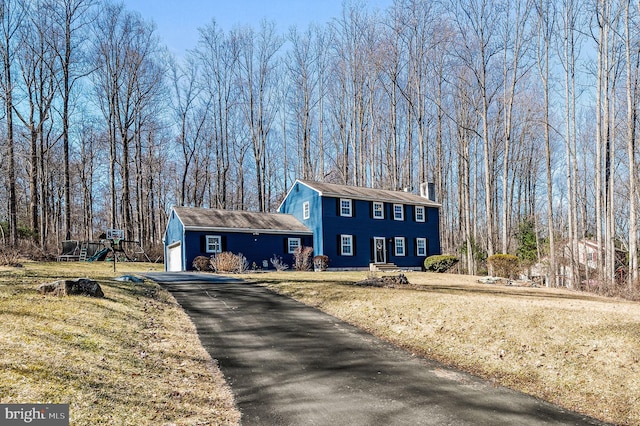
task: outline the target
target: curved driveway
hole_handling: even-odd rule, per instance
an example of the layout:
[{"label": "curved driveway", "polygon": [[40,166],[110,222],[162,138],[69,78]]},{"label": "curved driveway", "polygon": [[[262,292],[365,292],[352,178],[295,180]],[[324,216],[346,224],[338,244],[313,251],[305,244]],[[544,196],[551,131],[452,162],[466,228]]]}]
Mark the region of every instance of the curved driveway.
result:
[{"label": "curved driveway", "polygon": [[561,425],[603,424],[592,419],[566,411],[542,401],[492,384],[435,362],[416,357],[320,311],[256,285],[208,274],[170,273],[147,273],[147,277],[156,281],[169,290],[190,316],[197,328],[202,343],[219,365],[233,391],[245,425]]}]

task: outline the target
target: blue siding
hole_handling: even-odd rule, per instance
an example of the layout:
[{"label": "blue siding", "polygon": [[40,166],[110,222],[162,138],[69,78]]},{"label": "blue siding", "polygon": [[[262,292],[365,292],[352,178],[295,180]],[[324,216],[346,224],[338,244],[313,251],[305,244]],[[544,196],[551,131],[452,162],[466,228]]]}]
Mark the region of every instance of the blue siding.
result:
[{"label": "blue siding", "polygon": [[[293,215],[302,223],[313,232],[313,243],[314,255],[326,254],[323,241],[321,237],[323,224],[322,217],[323,210],[321,197],[319,196],[318,192],[299,182],[296,182],[279,208],[279,212]],[[303,210],[303,204],[308,201],[310,204],[310,215],[309,219],[304,219]]]},{"label": "blue siding", "polygon": [[188,271],[193,269],[192,264],[196,256],[205,256],[209,257],[214,254],[206,252],[205,239],[206,235],[214,235],[222,237],[222,251],[228,251],[236,254],[241,253],[245,256],[251,269],[254,262],[258,268],[262,269],[263,265],[263,261],[267,260],[267,269],[273,269],[270,260],[274,255],[280,256],[285,264],[292,265],[293,254],[287,254],[287,238],[301,238],[301,245],[308,246],[312,245],[312,236],[308,235],[294,235],[270,234],[262,233],[258,235],[254,235],[251,233],[242,233],[207,231],[187,231],[185,235],[186,259],[185,267]]},{"label": "blue siding", "polygon": [[[165,259],[167,259],[167,247],[177,242],[181,242],[182,262],[184,270],[193,270],[192,264],[194,259],[199,255],[210,257],[212,253],[206,253],[205,240],[207,235],[216,235],[222,237],[222,250],[236,253],[242,253],[246,258],[251,269],[254,262],[261,269],[265,259],[268,263],[268,268],[273,269],[270,260],[274,254],[282,258],[283,262],[291,265],[293,258],[292,254],[287,253],[287,238],[300,238],[302,246],[310,246],[314,243],[311,235],[283,234],[273,234],[261,233],[256,236],[252,233],[207,231],[185,231],[182,223],[173,210],[170,215],[164,237]],[[165,269],[169,266],[165,264]]]},{"label": "blue siding", "polygon": [[[358,267],[365,267],[370,263],[374,262],[373,237],[383,237],[386,241],[386,254],[387,262],[396,264],[401,267],[421,267],[426,256],[416,255],[416,238],[427,238],[427,255],[440,254],[439,227],[439,217],[437,208],[426,207],[426,222],[415,222],[415,205],[403,205],[404,211],[404,221],[393,220],[393,204],[384,203],[384,219],[374,219],[372,211],[372,201],[352,200],[353,212],[352,217],[343,217],[338,214],[339,199],[333,198],[323,198],[323,218],[324,224],[322,238],[325,242],[324,252],[330,259],[330,266],[339,268]],[[339,238],[341,234],[354,235],[355,252],[353,256],[341,256]],[[394,238],[402,236],[405,240],[405,256],[395,256]]]},{"label": "blue siding", "polygon": [[[404,204],[404,221],[393,220],[393,203],[384,203],[384,219],[373,219],[373,201],[352,200],[352,217],[340,217],[339,206],[340,198],[321,197],[317,191],[299,182],[296,182],[281,205],[279,211],[293,215],[314,233],[314,255],[321,254],[327,255],[330,260],[329,267],[336,268],[366,267],[374,261],[373,237],[385,237],[387,261],[402,267],[421,267],[426,256],[416,256],[416,238],[427,238],[427,256],[440,253],[439,224],[439,208],[425,206],[426,222],[415,222],[415,205]],[[354,236],[355,252],[353,256],[340,256],[340,238],[342,234]],[[397,237],[405,237],[405,256],[395,256],[393,240]],[[310,202],[310,218],[305,220],[303,216],[303,204],[306,200]]]}]

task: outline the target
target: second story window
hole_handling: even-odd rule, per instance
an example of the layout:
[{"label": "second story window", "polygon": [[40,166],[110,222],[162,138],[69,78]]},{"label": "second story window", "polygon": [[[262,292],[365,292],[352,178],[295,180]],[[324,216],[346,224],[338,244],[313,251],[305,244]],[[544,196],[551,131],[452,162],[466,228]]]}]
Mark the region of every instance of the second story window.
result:
[{"label": "second story window", "polygon": [[394,220],[401,221],[405,220],[404,219],[404,206],[401,204],[394,204],[393,206],[393,210]]},{"label": "second story window", "polygon": [[352,215],[352,200],[350,199],[341,199],[339,200],[340,206],[340,216],[347,217],[351,217]]},{"label": "second story window", "polygon": [[373,207],[372,205],[373,211],[373,218],[376,219],[384,219],[384,203],[382,202],[373,202]]},{"label": "second story window", "polygon": [[416,206],[415,209],[415,221],[418,222],[424,222],[426,221],[425,208],[424,206]]},{"label": "second story window", "polygon": [[310,218],[310,204],[308,201],[303,203],[303,219],[305,219],[305,220]]}]

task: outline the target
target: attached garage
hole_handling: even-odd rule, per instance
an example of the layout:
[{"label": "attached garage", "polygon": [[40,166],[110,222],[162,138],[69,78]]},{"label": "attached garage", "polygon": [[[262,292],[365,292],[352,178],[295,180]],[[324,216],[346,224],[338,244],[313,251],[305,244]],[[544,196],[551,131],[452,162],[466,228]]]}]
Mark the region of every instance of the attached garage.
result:
[{"label": "attached garage", "polygon": [[269,269],[273,267],[270,261],[274,256],[280,258],[287,264],[292,264],[293,253],[298,246],[313,247],[313,233],[291,214],[267,213],[184,207],[173,207],[164,236],[165,252],[165,270],[173,272],[193,269],[193,261],[198,256],[210,257],[225,251],[243,255],[251,269]]}]

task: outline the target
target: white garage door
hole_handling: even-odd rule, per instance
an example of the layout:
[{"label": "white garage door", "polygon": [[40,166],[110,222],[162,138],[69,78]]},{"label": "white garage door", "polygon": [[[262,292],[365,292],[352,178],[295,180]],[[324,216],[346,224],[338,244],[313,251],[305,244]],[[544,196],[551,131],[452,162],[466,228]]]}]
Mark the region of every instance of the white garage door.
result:
[{"label": "white garage door", "polygon": [[176,244],[168,247],[167,252],[167,271],[174,272],[183,271],[182,258],[181,247],[181,243],[176,243]]}]

